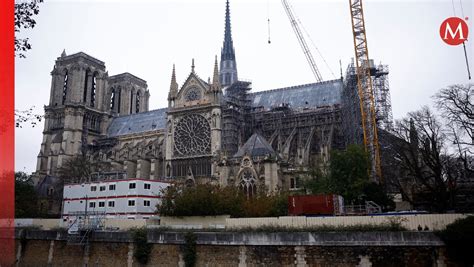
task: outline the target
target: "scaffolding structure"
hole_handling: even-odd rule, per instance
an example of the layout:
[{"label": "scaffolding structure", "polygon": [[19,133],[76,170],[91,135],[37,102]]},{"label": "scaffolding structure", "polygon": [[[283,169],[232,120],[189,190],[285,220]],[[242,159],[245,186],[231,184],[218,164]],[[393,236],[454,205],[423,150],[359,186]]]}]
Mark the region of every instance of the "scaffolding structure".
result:
[{"label": "scaffolding structure", "polygon": [[237,152],[239,148],[251,135],[248,115],[251,108],[251,101],[248,96],[248,93],[251,89],[251,82],[247,81],[237,81],[225,89],[225,106],[222,112],[222,122],[223,126],[222,137],[222,150],[229,158]]},{"label": "scaffolding structure", "polygon": [[392,111],[390,91],[388,75],[389,73],[388,65],[380,64],[376,66],[375,72],[373,77],[374,93],[375,102],[376,116],[377,125],[379,128],[389,132],[393,131],[393,116]]},{"label": "scaffolding structure", "polygon": [[[256,106],[252,105],[255,95],[250,94],[251,82],[239,81],[226,88],[222,116],[223,129],[222,134],[222,152],[230,159],[252,134],[257,133],[262,135],[279,155],[284,162],[295,167],[300,166],[319,165],[323,167],[328,162],[330,149],[343,149],[345,144],[341,128],[342,123],[341,104],[330,104],[318,106],[309,106],[305,105],[294,107],[288,103],[276,101],[272,103],[265,102],[265,104]],[[324,98],[328,98],[327,94],[322,96]],[[334,93],[336,99],[338,94]]]},{"label": "scaffolding structure", "polygon": [[341,109],[339,105],[309,108],[298,110],[293,109],[288,105],[283,104],[268,111],[260,108],[253,108],[251,113],[252,121],[252,127],[255,132],[262,134],[275,150],[279,152],[285,162],[295,167],[300,166],[313,166],[318,165],[324,168],[328,162],[329,158],[329,151],[332,149],[342,149],[344,145],[341,129]]},{"label": "scaffolding structure", "polygon": [[342,97],[342,106],[343,127],[345,135],[345,141],[346,145],[353,144],[363,145],[362,118],[360,108],[360,99],[358,93],[357,82],[356,69],[353,61],[347,66],[344,82]]},{"label": "scaffolding structure", "polygon": [[[343,116],[343,125],[346,144],[363,144],[363,138],[362,119],[360,107],[360,98],[358,93],[356,68],[353,61],[347,68],[344,81],[344,88],[342,96],[342,102],[343,108],[342,112]],[[393,130],[393,119],[388,74],[390,73],[387,65],[380,64],[376,66],[373,62],[373,60],[369,60],[370,71],[370,75],[373,86],[374,94],[376,121],[377,129],[382,129],[389,132]]]}]

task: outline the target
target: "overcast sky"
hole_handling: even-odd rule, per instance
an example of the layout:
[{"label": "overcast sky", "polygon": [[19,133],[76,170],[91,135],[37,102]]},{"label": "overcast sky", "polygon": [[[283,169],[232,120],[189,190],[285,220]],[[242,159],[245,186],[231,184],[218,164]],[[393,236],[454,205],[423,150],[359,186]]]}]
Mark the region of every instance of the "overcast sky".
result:
[{"label": "overcast sky", "polygon": [[[37,25],[33,30],[22,31],[21,35],[29,37],[32,47],[25,59],[16,59],[15,99],[16,109],[27,109],[34,105],[37,113],[43,113],[43,106],[48,103],[51,84],[50,72],[53,68],[55,60],[64,49],[70,54],[82,51],[105,62],[109,75],[129,72],[147,81],[150,92],[150,109],[165,107],[170,81],[172,65],[176,63],[177,83],[182,84],[191,71],[191,59],[195,58],[196,72],[203,80],[212,75],[214,56],[220,54],[224,32],[225,0],[124,1],[112,0],[94,1],[68,0],[46,0],[40,6],[40,14],[36,17]],[[408,112],[432,103],[431,96],[441,88],[452,84],[469,83],[462,46],[454,47],[444,44],[439,35],[439,26],[444,19],[454,15],[468,17],[469,27],[474,35],[472,24],[473,5],[471,0],[419,1],[397,1],[365,0],[364,7],[369,54],[378,63],[388,64],[390,69],[389,75],[394,118],[401,118]],[[253,81],[253,91],[272,89],[314,82],[314,78],[289,22],[280,0],[231,0],[232,33],[236,55],[239,78]],[[288,0],[310,37],[306,37],[324,79],[335,79],[318,54],[312,43],[320,50],[336,77],[340,76],[339,59],[344,70],[354,54],[348,0]],[[16,170],[31,172],[36,169],[36,160],[42,139],[43,122],[40,127],[32,128],[28,125],[16,131]],[[467,42],[469,61],[474,66],[472,42]],[[268,43],[268,17],[270,21],[270,32],[271,44]]]}]

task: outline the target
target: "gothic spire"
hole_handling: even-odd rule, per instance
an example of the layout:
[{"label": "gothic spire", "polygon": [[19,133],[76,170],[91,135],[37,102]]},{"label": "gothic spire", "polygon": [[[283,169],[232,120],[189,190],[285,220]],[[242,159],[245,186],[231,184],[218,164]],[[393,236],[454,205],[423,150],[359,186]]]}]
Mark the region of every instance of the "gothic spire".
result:
[{"label": "gothic spire", "polygon": [[223,86],[227,86],[232,84],[238,81],[237,68],[235,53],[233,45],[231,30],[230,13],[229,0],[227,0],[226,3],[225,26],[225,30],[223,46],[221,52],[220,72],[219,76],[220,80],[220,84]]},{"label": "gothic spire", "polygon": [[61,52],[61,57],[63,57],[67,56],[65,49],[64,48],[62,54]]},{"label": "gothic spire", "polygon": [[217,55],[215,57],[214,68],[212,84],[210,85],[210,89],[213,94],[213,99],[214,103],[218,103],[217,104],[221,102],[222,92],[219,74],[218,64]]},{"label": "gothic spire", "polygon": [[169,98],[168,96],[169,100],[170,100],[176,97],[178,90],[178,85],[176,81],[175,67],[174,63],[173,65],[172,74],[170,87]]},{"label": "gothic spire", "polygon": [[213,85],[219,85],[219,76],[218,65],[217,56],[216,54],[215,59],[214,68],[213,79],[212,81]]},{"label": "gothic spire", "polygon": [[221,53],[221,61],[226,60],[235,60],[235,55],[232,38],[231,30],[230,13],[229,0],[227,0],[226,3],[225,25],[225,31],[223,47]]}]

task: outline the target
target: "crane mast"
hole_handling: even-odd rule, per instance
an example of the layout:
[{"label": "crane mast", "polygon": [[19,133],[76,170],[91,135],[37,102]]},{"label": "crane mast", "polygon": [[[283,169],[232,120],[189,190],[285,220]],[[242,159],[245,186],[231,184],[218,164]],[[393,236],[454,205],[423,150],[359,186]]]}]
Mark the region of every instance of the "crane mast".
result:
[{"label": "crane mast", "polygon": [[371,71],[365,26],[362,0],[349,0],[351,16],[352,28],[355,54],[355,58],[358,92],[360,103],[361,121],[363,133],[363,141],[366,152],[370,155],[371,161],[370,175],[375,182],[380,182],[382,178],[380,162],[380,150],[379,146],[375,113],[375,106],[373,88],[372,84]]},{"label": "crane mast", "polygon": [[293,14],[293,12],[287,1],[288,0],[282,0],[282,3],[288,16],[293,29],[302,48],[306,58],[315,77],[317,81],[318,82],[322,82],[323,80],[321,75],[318,69],[314,59],[310,51],[302,33],[296,20]]}]

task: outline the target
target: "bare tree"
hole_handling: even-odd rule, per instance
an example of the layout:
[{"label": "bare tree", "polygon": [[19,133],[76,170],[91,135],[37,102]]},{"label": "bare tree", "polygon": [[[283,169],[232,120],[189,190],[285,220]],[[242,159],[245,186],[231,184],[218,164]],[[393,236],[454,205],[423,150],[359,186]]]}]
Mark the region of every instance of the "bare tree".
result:
[{"label": "bare tree", "polygon": [[19,128],[23,128],[24,124],[30,124],[33,128],[39,124],[42,120],[44,116],[34,113],[34,106],[27,110],[19,110],[15,109],[15,127]]},{"label": "bare tree", "polygon": [[458,155],[458,157],[464,161],[464,167],[467,171],[472,173],[474,171],[468,162],[470,157],[474,154],[474,84],[469,84],[467,85],[453,85],[443,89],[434,96],[435,101],[438,108],[446,119],[446,124],[449,130],[448,135],[449,140],[453,143]]},{"label": "bare tree", "polygon": [[447,138],[443,126],[438,119],[429,108],[423,107],[421,110],[409,113],[407,117],[397,121],[394,132],[398,140],[393,146],[393,153],[401,169],[404,174],[405,178],[398,181],[400,190],[406,199],[413,204],[421,204],[425,208],[439,212],[443,212],[453,206],[453,195],[455,191],[456,180],[460,177],[455,167],[456,161],[448,152],[447,145]]},{"label": "bare tree", "polygon": [[[39,13],[39,3],[43,2],[43,0],[15,0],[15,56],[22,58],[26,57],[25,53],[30,50],[32,46],[29,42],[29,38],[21,38],[17,35],[22,29],[26,29],[35,28],[36,22],[33,17]],[[15,110],[15,127],[22,128],[24,124],[29,122],[32,127],[34,127],[40,122],[43,117],[42,115],[34,114],[33,110],[34,106],[27,110]]]},{"label": "bare tree", "polygon": [[88,154],[84,152],[80,154],[65,160],[64,164],[59,168],[58,173],[59,177],[66,183],[76,183],[87,182],[91,180],[91,175],[95,172],[100,172],[109,171],[111,167],[109,162],[106,162],[98,160],[92,160]]},{"label": "bare tree", "polygon": [[37,22],[32,18],[39,13],[39,3],[43,2],[43,0],[15,0],[15,55],[21,58],[25,58],[25,52],[31,48],[31,44],[29,42],[29,38],[21,38],[17,36],[21,29],[25,29],[34,28]]}]

